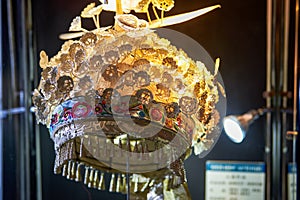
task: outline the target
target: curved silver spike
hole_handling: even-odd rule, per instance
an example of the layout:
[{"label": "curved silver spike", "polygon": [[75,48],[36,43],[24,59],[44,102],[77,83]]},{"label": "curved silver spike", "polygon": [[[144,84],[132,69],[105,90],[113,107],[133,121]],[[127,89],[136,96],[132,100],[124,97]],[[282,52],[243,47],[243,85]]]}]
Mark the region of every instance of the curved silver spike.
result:
[{"label": "curved silver spike", "polygon": [[153,20],[149,25],[150,28],[158,28],[173,25],[185,22],[200,16],[209,12],[217,8],[218,8],[222,7],[219,5],[216,5],[212,6],[201,9],[186,13],[176,15],[172,16],[166,17],[162,19]]}]

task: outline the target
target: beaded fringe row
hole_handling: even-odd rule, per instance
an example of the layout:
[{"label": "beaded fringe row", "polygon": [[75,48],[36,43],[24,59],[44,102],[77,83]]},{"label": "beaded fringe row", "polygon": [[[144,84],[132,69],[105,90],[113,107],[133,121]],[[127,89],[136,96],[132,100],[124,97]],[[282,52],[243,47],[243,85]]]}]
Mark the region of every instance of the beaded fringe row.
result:
[{"label": "beaded fringe row", "polygon": [[[90,166],[87,166],[81,162],[73,161],[71,160],[63,165],[62,171],[62,175],[68,179],[78,182],[84,181],[83,182],[87,187],[96,189],[101,190],[107,190],[110,192],[114,192],[126,194],[127,192],[127,185],[126,174],[120,173],[105,173]],[[155,180],[150,178],[146,178],[136,174],[131,174],[129,177],[129,181],[131,192],[137,193],[138,192],[144,192],[150,188],[155,184]],[[167,190],[173,189],[177,187],[182,184],[180,177],[173,175],[169,175],[164,178],[168,180]],[[105,174],[110,175],[110,183],[107,188],[107,186],[105,183]]]}]

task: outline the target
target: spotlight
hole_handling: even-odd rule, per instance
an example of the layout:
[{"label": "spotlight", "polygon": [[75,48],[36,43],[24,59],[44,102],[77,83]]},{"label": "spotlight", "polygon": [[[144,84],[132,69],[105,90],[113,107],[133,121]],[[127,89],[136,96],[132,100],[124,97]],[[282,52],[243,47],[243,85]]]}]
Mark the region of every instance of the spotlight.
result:
[{"label": "spotlight", "polygon": [[249,126],[257,119],[269,110],[270,109],[261,108],[256,110],[251,110],[242,115],[232,115],[226,116],[223,120],[224,129],[227,135],[233,142],[237,143],[241,143],[245,137]]}]

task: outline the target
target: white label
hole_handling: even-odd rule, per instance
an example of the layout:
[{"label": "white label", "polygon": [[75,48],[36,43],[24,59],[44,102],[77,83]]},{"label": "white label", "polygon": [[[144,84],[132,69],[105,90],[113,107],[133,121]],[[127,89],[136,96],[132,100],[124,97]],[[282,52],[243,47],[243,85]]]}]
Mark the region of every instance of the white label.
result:
[{"label": "white label", "polygon": [[248,163],[244,162],[214,161],[207,161],[206,164],[205,192],[205,199],[209,200],[265,200],[265,164],[260,162],[259,163],[253,162]]},{"label": "white label", "polygon": [[288,191],[287,189],[288,195],[288,199],[291,200],[296,200],[297,198],[297,168],[296,164],[291,163],[289,164],[288,165],[288,183],[287,182]]}]

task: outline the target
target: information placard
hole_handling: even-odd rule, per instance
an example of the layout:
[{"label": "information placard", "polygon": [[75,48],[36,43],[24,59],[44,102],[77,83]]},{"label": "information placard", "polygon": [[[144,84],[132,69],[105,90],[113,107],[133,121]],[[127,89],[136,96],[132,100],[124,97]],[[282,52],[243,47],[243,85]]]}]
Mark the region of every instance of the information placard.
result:
[{"label": "information placard", "polygon": [[297,200],[297,167],[295,163],[289,163],[288,166],[287,186],[288,188],[287,193],[288,191],[288,200]]},{"label": "information placard", "polygon": [[265,174],[266,168],[265,163],[259,162],[244,162],[222,161],[207,161],[206,164],[205,191],[205,199],[208,200],[263,200],[265,199]]}]

